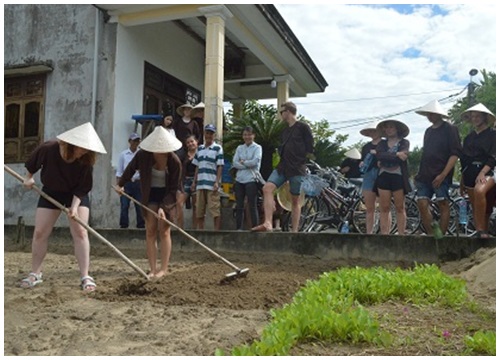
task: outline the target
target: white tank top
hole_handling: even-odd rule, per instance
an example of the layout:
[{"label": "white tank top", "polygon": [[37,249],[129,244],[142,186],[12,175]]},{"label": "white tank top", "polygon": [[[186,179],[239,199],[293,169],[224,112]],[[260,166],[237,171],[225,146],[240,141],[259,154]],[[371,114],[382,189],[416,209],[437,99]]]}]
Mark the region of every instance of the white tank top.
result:
[{"label": "white tank top", "polygon": [[156,168],[152,168],[152,174],[151,183],[151,187],[162,188],[166,187],[165,186],[165,171],[154,169]]}]

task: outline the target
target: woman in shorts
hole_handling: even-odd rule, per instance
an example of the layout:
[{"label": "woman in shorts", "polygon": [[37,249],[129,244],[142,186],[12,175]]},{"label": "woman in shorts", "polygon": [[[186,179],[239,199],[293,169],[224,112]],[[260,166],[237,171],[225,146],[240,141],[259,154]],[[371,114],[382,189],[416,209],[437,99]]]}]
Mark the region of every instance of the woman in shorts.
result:
[{"label": "woman in shorts", "polygon": [[462,195],[466,190],[472,207],[475,228],[477,237],[489,237],[487,230],[488,219],[487,202],[487,194],[494,186],[493,171],[496,165],[496,131],[491,127],[496,121],[495,115],[480,103],[466,110],[462,115],[462,119],[471,123],[473,129],[465,138],[463,144],[463,153],[461,157],[462,170],[461,187]]},{"label": "woman in shorts", "polygon": [[376,148],[376,154],[379,170],[376,182],[376,187],[379,195],[380,209],[380,228],[382,234],[389,234],[391,221],[390,212],[392,198],[396,209],[397,230],[400,235],[404,235],[406,226],[405,195],[411,190],[407,165],[407,161],[410,143],[405,137],[409,135],[409,130],[408,126],[399,120],[390,119],[381,122],[377,125],[377,129],[386,137],[379,142]]}]

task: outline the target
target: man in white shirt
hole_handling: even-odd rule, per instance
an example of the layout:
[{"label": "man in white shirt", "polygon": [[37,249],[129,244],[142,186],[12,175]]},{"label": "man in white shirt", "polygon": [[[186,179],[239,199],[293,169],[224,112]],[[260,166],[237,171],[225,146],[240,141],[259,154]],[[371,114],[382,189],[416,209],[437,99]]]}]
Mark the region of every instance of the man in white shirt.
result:
[{"label": "man in white shirt", "polygon": [[[118,182],[128,164],[133,158],[137,152],[139,143],[141,139],[139,135],[133,132],[129,137],[129,148],[120,153],[116,174],[117,183]],[[124,192],[135,199],[140,203],[141,199],[140,180],[139,172],[136,172],[132,178],[132,180],[124,185]],[[129,209],[131,200],[123,195],[120,198],[121,209],[120,212],[120,228],[128,228],[129,224]],[[141,208],[138,204],[134,203],[136,212],[136,220],[137,228],[145,228],[145,222],[143,217]]]}]

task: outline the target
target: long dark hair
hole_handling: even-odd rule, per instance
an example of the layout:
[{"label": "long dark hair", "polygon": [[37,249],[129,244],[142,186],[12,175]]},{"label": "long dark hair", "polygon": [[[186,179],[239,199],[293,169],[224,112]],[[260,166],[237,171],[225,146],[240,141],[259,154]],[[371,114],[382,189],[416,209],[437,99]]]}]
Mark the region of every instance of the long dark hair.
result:
[{"label": "long dark hair", "polygon": [[[69,160],[73,158],[75,153],[75,148],[76,150],[77,146],[70,144],[61,140],[59,140],[60,147],[62,148],[63,157],[65,160]],[[81,157],[75,160],[77,161],[84,165],[88,165],[92,166],[95,164],[96,160],[96,152],[90,150]]]}]

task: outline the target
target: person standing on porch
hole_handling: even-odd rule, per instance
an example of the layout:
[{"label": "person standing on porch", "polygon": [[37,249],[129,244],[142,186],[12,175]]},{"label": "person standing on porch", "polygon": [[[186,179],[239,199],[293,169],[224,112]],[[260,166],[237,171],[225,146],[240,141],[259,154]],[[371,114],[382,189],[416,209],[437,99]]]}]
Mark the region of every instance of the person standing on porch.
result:
[{"label": "person standing on porch", "polygon": [[208,209],[213,218],[214,224],[214,230],[220,230],[221,222],[221,208],[219,190],[220,188],[224,163],[223,147],[215,142],[216,127],[212,124],[205,125],[205,141],[203,145],[199,145],[192,164],[196,166],[192,189],[196,191],[196,213],[198,229],[204,229],[205,219],[205,215]]},{"label": "person standing on porch", "polygon": [[359,168],[363,170],[362,175],[363,180],[362,185],[362,194],[365,202],[366,210],[366,234],[373,234],[373,230],[375,222],[375,216],[377,196],[375,185],[378,173],[378,168],[376,158],[376,148],[381,139],[381,132],[376,128],[376,124],[371,124],[373,125],[360,130],[361,135],[371,137],[372,140],[364,145],[361,152],[362,161]]},{"label": "person standing on porch", "polygon": [[[129,148],[123,151],[119,156],[116,174],[116,181],[118,182],[125,169],[137,152],[141,137],[136,133],[132,133],[129,137],[128,141],[129,145]],[[139,172],[136,172],[130,182],[126,183],[124,187],[124,192],[140,202],[141,197],[140,182],[140,176]],[[120,217],[119,224],[120,228],[129,228],[129,209],[131,200],[123,195],[120,198]],[[145,228],[145,224],[140,206],[134,203],[136,214],[136,224],[137,228]]]},{"label": "person standing on porch", "polygon": [[279,111],[282,119],[287,125],[281,135],[281,145],[279,149],[280,161],[276,169],[272,172],[263,188],[264,200],[264,223],[252,228],[252,231],[273,231],[272,219],[274,210],[274,191],[289,180],[292,206],[291,219],[292,217],[292,232],[298,232],[299,223],[301,212],[301,208],[299,200],[302,180],[306,173],[306,165],[308,158],[313,157],[314,143],[312,132],[308,124],[297,120],[297,107],[293,102],[289,101],[282,104]]},{"label": "person standing on porch", "polygon": [[242,133],[244,144],[238,146],[234,155],[232,165],[236,170],[235,194],[236,200],[236,230],[243,230],[243,221],[245,210],[245,197],[247,199],[252,227],[259,225],[259,217],[257,205],[258,195],[258,188],[260,184],[256,179],[257,174],[260,170],[262,154],[262,146],[254,142],[255,134],[252,127],[246,126]]},{"label": "person standing on porch", "polygon": [[430,209],[430,202],[434,194],[436,195],[435,200],[439,206],[440,214],[439,224],[442,234],[446,233],[450,219],[449,188],[453,180],[453,171],[455,164],[459,157],[461,152],[461,146],[458,128],[444,120],[449,117],[436,99],[414,112],[418,114],[426,117],[432,125],[426,129],[424,135],[422,155],[418,172],[415,178],[415,183],[417,190],[417,203],[425,230],[428,235],[433,235],[432,223],[433,219]]}]

